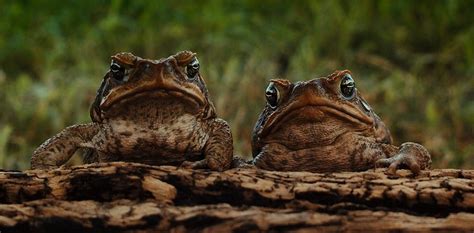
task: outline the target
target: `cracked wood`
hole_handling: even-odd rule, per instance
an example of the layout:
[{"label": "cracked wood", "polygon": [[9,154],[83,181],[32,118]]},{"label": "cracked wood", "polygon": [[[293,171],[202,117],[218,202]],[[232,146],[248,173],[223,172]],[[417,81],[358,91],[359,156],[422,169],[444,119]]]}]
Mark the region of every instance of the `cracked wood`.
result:
[{"label": "cracked wood", "polygon": [[[398,171],[396,176],[385,174],[384,169],[361,172],[327,173],[289,172],[278,172],[249,169],[234,169],[223,172],[178,168],[170,166],[152,166],[133,163],[116,162],[104,164],[93,164],[47,171],[33,170],[23,172],[5,171],[0,173],[0,229],[13,229],[17,231],[35,231],[47,229],[57,230],[64,226],[70,226],[72,231],[81,231],[89,229],[135,230],[139,229],[194,230],[225,230],[283,230],[346,229],[373,228],[391,230],[402,230],[415,225],[426,230],[473,229],[474,196],[473,181],[474,171],[450,169],[424,171],[418,176],[414,177],[411,172],[404,170]],[[377,225],[381,218],[385,223]]]},{"label": "cracked wood", "polygon": [[398,212],[361,210],[352,210],[334,214],[322,213],[310,210],[281,209],[260,207],[234,207],[228,204],[217,204],[190,206],[176,206],[164,205],[151,201],[138,202],[129,200],[119,200],[104,203],[93,201],[64,201],[48,199],[29,202],[21,204],[0,205],[0,221],[1,229],[6,232],[63,232],[106,231],[110,232],[123,231],[162,231],[185,232],[189,231],[222,232],[238,231],[242,232],[255,231],[279,231],[298,230],[304,232],[323,231],[363,231],[367,229],[377,229],[381,231],[403,231],[416,229],[420,231],[467,231],[474,228],[474,213],[453,213],[444,218],[438,218],[423,216],[415,216]]}]

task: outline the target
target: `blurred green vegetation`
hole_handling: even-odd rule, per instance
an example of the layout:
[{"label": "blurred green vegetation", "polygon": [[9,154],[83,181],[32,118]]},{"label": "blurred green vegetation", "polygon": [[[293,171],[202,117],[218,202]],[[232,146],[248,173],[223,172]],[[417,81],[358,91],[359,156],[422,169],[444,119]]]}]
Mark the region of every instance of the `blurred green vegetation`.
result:
[{"label": "blurred green vegetation", "polygon": [[414,1],[408,0],[386,1],[273,1],[118,1],[93,0],[79,1],[10,1],[0,0],[0,167],[12,169],[26,169],[29,165],[29,158],[36,146],[68,125],[90,121],[88,109],[103,75],[108,68],[110,55],[125,50],[146,58],[161,58],[185,49],[198,52],[203,72],[219,115],[232,125],[236,154],[250,156],[250,135],[257,117],[264,104],[264,90],[269,79],[275,77],[287,78],[294,81],[327,75],[337,69],[352,69],[360,91],[390,128],[397,143],[415,141],[424,144],[432,153],[435,167],[453,167],[474,168],[474,13],[474,1]]}]

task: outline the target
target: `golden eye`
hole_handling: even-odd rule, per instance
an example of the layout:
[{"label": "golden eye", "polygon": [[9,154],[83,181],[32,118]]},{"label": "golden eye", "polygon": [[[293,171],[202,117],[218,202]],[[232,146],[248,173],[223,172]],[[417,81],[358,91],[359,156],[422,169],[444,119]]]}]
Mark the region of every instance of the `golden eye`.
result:
[{"label": "golden eye", "polygon": [[185,67],[185,71],[189,79],[191,79],[195,78],[199,71],[200,66],[199,62],[197,58],[195,58]]},{"label": "golden eye", "polygon": [[353,79],[350,74],[345,74],[345,75],[342,79],[340,85],[340,90],[342,94],[345,98],[350,99],[354,97],[355,91],[355,83]]},{"label": "golden eye", "polygon": [[125,68],[121,66],[117,63],[114,61],[113,60],[110,66],[110,69],[112,77],[113,78],[119,81],[123,81],[125,76]]},{"label": "golden eye", "polygon": [[280,94],[278,90],[275,86],[274,83],[270,83],[267,88],[265,92],[265,94],[267,102],[272,109],[276,108],[280,97]]}]

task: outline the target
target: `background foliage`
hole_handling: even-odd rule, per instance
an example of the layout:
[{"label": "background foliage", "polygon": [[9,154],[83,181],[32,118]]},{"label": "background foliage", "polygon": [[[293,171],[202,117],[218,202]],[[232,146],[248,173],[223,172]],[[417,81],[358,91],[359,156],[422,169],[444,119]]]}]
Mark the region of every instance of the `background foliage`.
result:
[{"label": "background foliage", "polygon": [[268,80],[273,77],[304,80],[317,76],[325,76],[337,69],[349,69],[353,71],[359,89],[391,129],[396,143],[415,141],[424,144],[432,153],[436,167],[452,167],[474,168],[474,13],[474,1],[387,1],[268,1],[118,1],[61,1],[57,0],[19,1],[0,1],[0,167],[11,169],[26,169],[29,165],[29,157],[36,146],[68,125],[89,121],[88,109],[103,75],[108,68],[110,55],[120,51],[130,51],[145,58],[162,58],[185,48],[199,53],[203,73],[220,116],[231,124],[235,139],[236,154],[250,155],[250,134],[259,112],[264,104],[263,92]]}]

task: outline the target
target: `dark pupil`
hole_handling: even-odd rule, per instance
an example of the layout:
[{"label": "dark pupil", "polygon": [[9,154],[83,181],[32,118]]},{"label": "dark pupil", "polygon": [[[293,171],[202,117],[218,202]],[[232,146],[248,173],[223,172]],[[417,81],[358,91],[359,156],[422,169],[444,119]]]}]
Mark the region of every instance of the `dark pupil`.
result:
[{"label": "dark pupil", "polygon": [[266,96],[267,102],[271,105],[269,106],[275,107],[277,104],[277,95],[276,91],[274,87],[267,89],[266,92]]},{"label": "dark pupil", "polygon": [[119,65],[115,63],[112,63],[110,69],[112,73],[112,77],[115,79],[119,80],[123,80],[124,76],[125,69]]},{"label": "dark pupil", "polygon": [[199,63],[196,61],[193,62],[188,65],[187,66],[187,74],[189,78],[194,78],[198,72],[199,70]]},{"label": "dark pupil", "polygon": [[353,96],[355,89],[355,84],[352,78],[348,75],[344,77],[341,83],[341,92],[345,98],[346,97],[349,98]]}]

